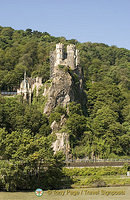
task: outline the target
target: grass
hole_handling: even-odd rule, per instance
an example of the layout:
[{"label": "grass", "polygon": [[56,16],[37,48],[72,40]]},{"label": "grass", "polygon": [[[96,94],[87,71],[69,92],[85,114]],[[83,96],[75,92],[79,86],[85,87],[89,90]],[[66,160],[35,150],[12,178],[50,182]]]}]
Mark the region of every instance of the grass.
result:
[{"label": "grass", "polygon": [[[110,187],[104,188],[78,189],[59,190],[55,191],[50,191],[50,195],[48,191],[46,191],[44,192],[42,197],[37,197],[34,192],[0,192],[0,200],[39,200],[37,199],[46,200],[68,200],[107,200],[120,200],[124,199],[125,200],[129,200],[130,194],[130,187],[126,186],[127,187]],[[108,192],[112,192],[114,191],[118,192],[121,191],[125,193],[123,194],[113,195],[111,194],[107,196]],[[105,194],[103,195],[104,192],[101,191],[105,191]],[[106,192],[107,190],[107,194]]]},{"label": "grass", "polygon": [[72,186],[73,188],[82,187],[97,187],[110,186],[108,187],[115,186],[126,186],[130,185],[130,178],[126,176],[127,169],[125,165],[124,167],[111,167],[93,168],[76,168],[72,169],[64,168],[63,171],[66,175],[70,176],[73,181],[73,185]]},{"label": "grass", "polygon": [[108,176],[95,176],[95,179],[94,176],[73,176],[73,178],[74,184],[72,185],[73,187],[74,188],[82,186],[87,187],[93,187],[97,182],[97,186],[124,186],[130,185],[130,178],[126,176],[119,175],[115,176],[116,175],[112,175]]}]

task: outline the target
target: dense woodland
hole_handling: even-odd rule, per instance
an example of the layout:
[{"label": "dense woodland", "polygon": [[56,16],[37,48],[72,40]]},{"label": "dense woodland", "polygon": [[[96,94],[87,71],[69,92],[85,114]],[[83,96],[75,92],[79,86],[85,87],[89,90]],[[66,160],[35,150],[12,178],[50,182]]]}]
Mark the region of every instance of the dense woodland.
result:
[{"label": "dense woodland", "polygon": [[[123,48],[119,48],[101,43],[93,43],[89,42],[83,43],[79,43],[76,39],[67,40],[63,37],[52,37],[49,33],[45,32],[32,31],[31,29],[21,30],[15,30],[9,27],[0,27],[0,91],[16,91],[23,77],[25,69],[28,76],[34,77],[39,76],[43,78],[43,83],[49,80],[50,70],[50,61],[49,59],[50,51],[55,49],[55,44],[61,42],[65,45],[73,43],[80,51],[80,64],[84,72],[84,88],[87,98],[86,107],[83,111],[80,105],[73,102],[69,104],[69,114],[63,107],[58,107],[51,113],[49,117],[43,114],[44,98],[42,97],[43,87],[38,98],[34,97],[32,105],[20,102],[18,97],[9,98],[0,96],[0,173],[3,175],[0,184],[8,190],[23,189],[32,189],[38,185],[40,187],[39,183],[49,188],[54,188],[54,182],[57,187],[61,184],[57,177],[62,177],[61,172],[64,157],[60,152],[54,156],[50,143],[55,140],[55,136],[51,135],[51,130],[50,125],[54,120],[59,121],[62,114],[66,115],[67,121],[64,129],[68,132],[70,136],[71,154],[76,158],[82,158],[86,157],[91,158],[128,158],[130,150],[130,137],[129,128],[130,116],[129,107],[130,71],[130,50]],[[47,171],[43,170],[43,164],[51,163]],[[43,177],[47,178],[48,182],[44,183]],[[33,184],[35,179],[35,184]]]}]

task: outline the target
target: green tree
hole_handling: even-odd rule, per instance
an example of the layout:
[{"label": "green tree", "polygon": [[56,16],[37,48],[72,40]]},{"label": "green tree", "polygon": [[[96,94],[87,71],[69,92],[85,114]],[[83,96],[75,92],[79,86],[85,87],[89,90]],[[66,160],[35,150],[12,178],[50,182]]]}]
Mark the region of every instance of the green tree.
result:
[{"label": "green tree", "polygon": [[70,135],[70,139],[72,146],[76,144],[78,140],[79,141],[80,140],[83,134],[86,129],[86,119],[82,114],[81,116],[75,113],[76,114],[71,115],[68,119],[66,123],[67,129]]}]

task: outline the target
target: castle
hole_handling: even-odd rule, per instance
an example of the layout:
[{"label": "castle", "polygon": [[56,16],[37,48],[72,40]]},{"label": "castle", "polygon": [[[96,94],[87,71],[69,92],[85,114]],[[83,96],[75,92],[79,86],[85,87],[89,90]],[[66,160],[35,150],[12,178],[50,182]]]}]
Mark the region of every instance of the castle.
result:
[{"label": "castle", "polygon": [[78,95],[82,96],[82,92],[83,80],[82,81],[83,76],[82,69],[79,65],[79,50],[77,50],[74,44],[67,45],[66,52],[63,44],[59,43],[60,44],[56,44],[56,49],[52,52],[50,54],[50,81],[51,79],[50,87],[48,87],[48,83],[44,85],[44,91],[43,95],[47,100],[44,107],[44,113],[47,114],[51,113],[56,106],[60,105],[64,107],[66,107],[70,102],[74,101],[78,103],[80,103],[81,99]]},{"label": "castle", "polygon": [[74,44],[67,45],[67,53],[65,53],[64,49],[64,45],[61,43],[57,44],[56,43],[56,47],[55,51],[51,52],[50,57],[50,78],[53,78],[54,74],[58,71],[57,66],[61,65],[70,67],[73,71],[74,70],[79,66],[79,50],[77,50]]},{"label": "castle", "polygon": [[29,77],[26,77],[26,71],[24,74],[24,80],[21,82],[20,87],[21,88],[17,89],[17,95],[21,95],[23,98],[23,100],[26,100],[31,104],[33,96],[33,93],[36,88],[36,96],[38,96],[38,92],[40,87],[43,85],[42,82],[42,78],[40,77],[33,78]]},{"label": "castle", "polygon": [[[55,51],[51,52],[50,57],[50,79],[51,79],[57,76],[57,74],[59,71],[58,65],[59,66],[63,66],[70,67],[72,71],[73,70],[77,70],[79,65],[79,50],[76,49],[75,45],[72,44],[68,45],[67,46],[67,53],[65,53],[64,49],[64,45],[61,43],[57,44],[56,43],[56,47]],[[21,95],[23,98],[23,100],[27,100],[30,104],[32,102],[33,94],[34,89],[36,89],[36,94],[38,97],[38,92],[39,88],[43,85],[42,82],[42,78],[40,77],[33,78],[29,77],[26,76],[26,71],[24,74],[24,80],[21,82],[20,87],[21,88],[17,89],[17,95]]]},{"label": "castle", "polygon": [[[79,65],[79,52],[73,44],[67,45],[67,50],[65,51],[64,45],[60,43],[56,45],[56,49],[52,52],[50,54],[50,81],[44,84],[44,89],[43,96],[45,97],[46,101],[42,112],[48,115],[53,112],[53,111],[56,107],[60,105],[66,108],[69,103],[73,101],[80,103],[82,103],[84,98],[83,87],[83,75],[81,67]],[[69,136],[68,133],[64,132],[61,133],[60,131],[65,124],[66,122],[66,117],[63,113],[59,122],[53,121],[51,125],[52,133],[56,133],[55,134],[57,138],[55,142],[53,142],[52,146],[55,153],[60,150],[64,152],[66,155],[66,160],[70,150],[69,140]],[[16,90],[18,95],[22,95],[24,100],[26,100],[30,103],[31,103],[33,96],[33,92],[35,88],[36,90],[36,95],[38,95],[38,91],[41,86],[43,85],[42,82],[42,78],[36,77],[38,78],[27,78],[25,72],[24,76],[24,80],[23,80],[20,85],[20,89]]]}]

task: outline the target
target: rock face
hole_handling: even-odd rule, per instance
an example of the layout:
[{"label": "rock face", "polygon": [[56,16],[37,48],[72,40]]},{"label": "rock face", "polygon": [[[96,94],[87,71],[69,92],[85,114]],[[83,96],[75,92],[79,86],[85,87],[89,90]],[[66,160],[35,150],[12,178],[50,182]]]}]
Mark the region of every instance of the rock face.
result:
[{"label": "rock face", "polygon": [[52,145],[52,146],[55,154],[57,151],[62,151],[63,153],[67,155],[68,154],[70,150],[69,139],[69,135],[66,133],[55,133],[57,138],[56,140]]},{"label": "rock face", "polygon": [[[64,51],[64,49],[63,44],[58,44],[56,45],[56,49],[53,53],[52,51],[50,58],[51,62],[50,77],[50,83],[45,84],[44,89],[44,93],[42,94],[46,97],[46,102],[44,108],[44,112],[48,115],[53,111],[55,107],[59,105],[67,108],[67,106],[70,102],[74,101],[81,104],[82,105],[86,103],[85,100],[84,102],[85,96],[83,90],[83,74],[80,66],[79,65],[79,53],[77,49],[76,51],[75,45],[68,45],[67,48],[67,55]],[[56,140],[52,145],[55,153],[60,150],[64,152],[66,155],[66,160],[68,156],[67,156],[70,149],[69,140],[69,135],[66,133],[60,132],[60,130],[64,125],[66,120],[64,116],[62,116],[60,121],[59,124],[55,121],[51,124],[52,132],[56,134],[57,139]]]},{"label": "rock face", "polygon": [[54,152],[55,154],[58,151],[63,151],[63,153],[67,155],[68,154],[70,150],[69,139],[69,135],[67,133],[63,132],[61,132],[63,133],[59,132],[61,127],[63,126],[66,121],[65,115],[62,115],[61,117],[61,121],[59,122],[53,121],[52,125],[51,123],[52,133],[55,133],[57,139],[56,140],[52,145]]},{"label": "rock face", "polygon": [[49,114],[51,113],[54,108],[58,105],[62,105],[63,107],[67,106],[70,102],[74,101],[78,103],[83,103],[82,99],[83,99],[84,94],[83,89],[83,83],[82,85],[83,80],[83,76],[82,71],[79,65],[79,63],[78,50],[76,50],[75,45],[68,45],[67,48],[67,56],[64,56],[63,48],[63,44],[58,44],[56,45],[56,49],[51,55],[51,73],[50,75],[51,83],[49,88],[48,85],[45,85],[44,94],[43,94],[47,99],[44,109],[44,113]]},{"label": "rock face", "polygon": [[61,105],[66,106],[70,101],[74,101],[74,97],[72,87],[72,78],[69,73],[64,72],[63,70],[59,70],[55,75],[52,80],[51,85],[47,90],[46,86],[45,85],[44,96],[48,97],[47,98],[47,101],[45,106],[44,109],[44,113],[51,113],[51,112],[57,105]]}]

